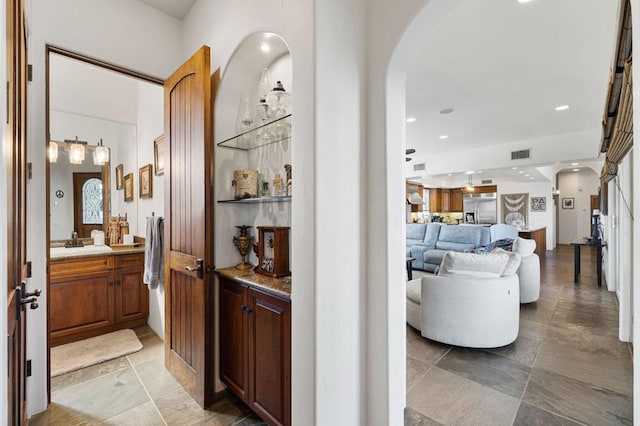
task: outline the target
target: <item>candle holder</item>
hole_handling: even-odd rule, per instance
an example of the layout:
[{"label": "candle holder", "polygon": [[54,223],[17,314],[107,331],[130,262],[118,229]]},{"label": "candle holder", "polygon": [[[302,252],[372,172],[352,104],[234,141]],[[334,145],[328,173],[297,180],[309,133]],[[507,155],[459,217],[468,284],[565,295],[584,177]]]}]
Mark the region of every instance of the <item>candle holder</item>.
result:
[{"label": "candle holder", "polygon": [[242,257],[242,261],[234,267],[238,269],[243,270],[248,270],[254,267],[248,260],[248,255],[252,246],[253,237],[249,236],[249,230],[251,227],[247,225],[241,225],[236,227],[239,231],[239,235],[233,237],[233,242]]}]

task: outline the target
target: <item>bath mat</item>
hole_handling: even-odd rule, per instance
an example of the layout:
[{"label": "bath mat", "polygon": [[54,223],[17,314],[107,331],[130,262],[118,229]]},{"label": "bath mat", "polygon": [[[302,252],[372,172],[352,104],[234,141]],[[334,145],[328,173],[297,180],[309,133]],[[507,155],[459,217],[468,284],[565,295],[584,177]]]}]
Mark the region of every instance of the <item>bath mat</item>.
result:
[{"label": "bath mat", "polygon": [[143,346],[137,337],[134,331],[130,329],[126,329],[51,348],[51,377],[57,376],[136,352],[142,349]]}]

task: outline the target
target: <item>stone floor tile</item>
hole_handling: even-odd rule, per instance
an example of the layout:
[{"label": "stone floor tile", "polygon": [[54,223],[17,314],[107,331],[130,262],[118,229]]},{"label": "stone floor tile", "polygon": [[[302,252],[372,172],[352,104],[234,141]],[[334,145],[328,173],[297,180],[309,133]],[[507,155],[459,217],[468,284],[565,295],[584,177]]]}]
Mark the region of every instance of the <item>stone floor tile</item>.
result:
[{"label": "stone floor tile", "polygon": [[516,361],[528,367],[532,367],[542,342],[539,340],[519,335],[516,341],[511,344],[501,348],[485,349],[485,351],[498,355],[503,356]]},{"label": "stone floor tile", "polygon": [[407,391],[427,372],[430,366],[425,363],[410,357],[406,357],[406,387]]},{"label": "stone floor tile", "polygon": [[466,378],[518,399],[522,397],[530,372],[530,368],[514,360],[480,350],[454,348],[436,364],[439,368]]},{"label": "stone floor tile", "polygon": [[631,359],[631,354],[628,343],[620,341],[616,329],[614,333],[604,334],[600,329],[570,324],[565,324],[561,326],[549,326],[547,333],[547,341],[550,342],[570,346],[576,349],[596,355],[621,359]]},{"label": "stone floor tile", "polygon": [[440,426],[441,424],[433,420],[416,410],[409,407],[405,408],[405,419],[404,426]]},{"label": "stone floor tile", "polygon": [[561,417],[548,411],[539,408],[522,402],[519,409],[515,420],[513,424],[515,426],[571,426],[580,425],[580,424],[566,418]]},{"label": "stone floor tile", "polygon": [[164,357],[164,343],[157,335],[153,334],[139,338],[143,345],[143,349],[132,354],[127,355],[128,358],[133,365],[141,364],[150,360]]},{"label": "stone floor tile", "polygon": [[135,370],[141,379],[144,386],[152,398],[154,399],[162,395],[167,394],[181,387],[181,386],[169,371],[165,367],[163,358],[156,358],[151,360],[134,366]]},{"label": "stone floor tile", "polygon": [[576,421],[590,425],[631,425],[633,421],[633,402],[631,397],[594,385],[541,369],[534,368],[522,401]]},{"label": "stone floor tile", "polygon": [[84,412],[76,408],[52,402],[46,411],[33,415],[28,421],[28,426],[54,426],[52,425],[67,426],[98,424],[100,420],[89,413]]},{"label": "stone floor tile", "polygon": [[130,364],[125,357],[121,357],[98,364],[94,365],[51,378],[51,390],[52,392],[93,379],[97,377],[117,371],[129,368]]},{"label": "stone floor tile", "polygon": [[439,343],[422,337],[419,331],[407,325],[406,341],[407,339],[407,356],[411,357],[428,365],[432,365],[444,355],[452,346]]},{"label": "stone floor tile", "polygon": [[158,412],[155,406],[152,402],[147,402],[122,413],[104,422],[103,425],[124,426],[152,426],[165,425],[164,421]]},{"label": "stone floor tile", "polygon": [[412,389],[407,396],[407,405],[436,421],[445,424],[468,425],[509,425],[515,417],[519,404],[519,400],[465,378],[441,369],[437,367],[433,367]]}]

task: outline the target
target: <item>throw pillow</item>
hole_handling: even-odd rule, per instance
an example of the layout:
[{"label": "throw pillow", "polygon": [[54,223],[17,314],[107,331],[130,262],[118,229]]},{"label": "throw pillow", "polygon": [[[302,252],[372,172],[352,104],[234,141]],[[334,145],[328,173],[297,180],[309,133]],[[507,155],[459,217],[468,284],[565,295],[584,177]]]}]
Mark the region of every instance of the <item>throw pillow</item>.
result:
[{"label": "throw pillow", "polygon": [[509,258],[509,259],[502,273],[502,276],[511,275],[516,273],[521,263],[522,257],[517,253],[513,252],[504,250],[500,248],[495,248],[494,252],[506,254]]},{"label": "throw pillow", "polygon": [[521,238],[519,237],[513,242],[513,252],[518,253],[522,258],[529,256],[534,253],[536,248],[536,244],[535,240]]},{"label": "throw pillow", "polygon": [[488,278],[493,278],[500,277],[509,259],[507,254],[501,253],[491,253],[482,255],[473,253],[462,253],[449,251],[444,254],[439,272],[439,276],[468,276]]}]

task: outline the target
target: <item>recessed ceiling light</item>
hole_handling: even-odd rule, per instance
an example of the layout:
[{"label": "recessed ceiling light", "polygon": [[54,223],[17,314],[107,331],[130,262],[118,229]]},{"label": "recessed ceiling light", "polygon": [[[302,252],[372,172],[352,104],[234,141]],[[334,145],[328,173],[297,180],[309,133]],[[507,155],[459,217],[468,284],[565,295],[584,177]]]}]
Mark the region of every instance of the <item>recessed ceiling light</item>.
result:
[{"label": "recessed ceiling light", "polygon": [[475,173],[481,174],[484,172],[482,171],[478,171]]},{"label": "recessed ceiling light", "polygon": [[527,3],[533,1],[531,0],[517,0],[519,4],[520,3],[522,4]]},{"label": "recessed ceiling light", "polygon": [[571,163],[571,166],[577,166],[580,164],[578,163]]},{"label": "recessed ceiling light", "polygon": [[260,46],[260,50],[265,53],[269,52],[271,50],[270,46],[266,43],[262,43]]},{"label": "recessed ceiling light", "polygon": [[453,108],[447,107],[449,108],[445,108],[441,110],[440,109],[440,114],[444,115],[452,113],[454,110]]},{"label": "recessed ceiling light", "polygon": [[448,176],[452,176],[452,174],[450,173],[448,173]]},{"label": "recessed ceiling light", "polygon": [[525,172],[521,170],[522,171],[517,172],[520,174],[523,174]]},{"label": "recessed ceiling light", "polygon": [[516,166],[512,167],[513,170],[517,170],[518,168],[519,167],[514,167]]},{"label": "recessed ceiling light", "polygon": [[530,177],[530,174],[525,174],[526,177]]},{"label": "recessed ceiling light", "polygon": [[576,168],[572,170],[575,172],[577,172],[581,169]]},{"label": "recessed ceiling light", "polygon": [[560,105],[555,108],[556,111],[562,111],[567,110],[569,109],[569,105]]},{"label": "recessed ceiling light", "polygon": [[414,117],[408,117],[406,120],[407,123],[412,123],[416,121],[416,118]]},{"label": "recessed ceiling light", "polygon": [[440,134],[439,139],[447,139],[448,137],[448,135],[441,135]]},{"label": "recessed ceiling light", "polygon": [[528,179],[532,180],[535,178],[531,177]]}]

